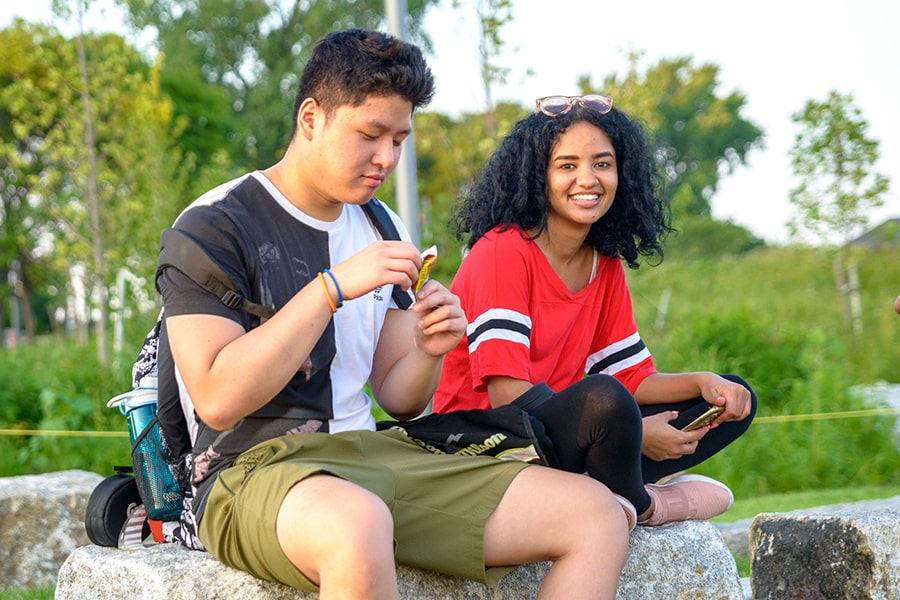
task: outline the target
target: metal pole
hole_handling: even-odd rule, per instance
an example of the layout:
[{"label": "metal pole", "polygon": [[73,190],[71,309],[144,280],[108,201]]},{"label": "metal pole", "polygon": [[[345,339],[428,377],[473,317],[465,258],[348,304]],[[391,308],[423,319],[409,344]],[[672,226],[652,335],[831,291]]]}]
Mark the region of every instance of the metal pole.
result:
[{"label": "metal pole", "polygon": [[[401,157],[395,171],[395,187],[397,192],[396,209],[407,228],[413,242],[418,248],[420,244],[415,145],[412,131],[402,145]],[[407,24],[407,5],[405,0],[385,0],[386,11],[390,32],[397,38],[405,41],[408,37]]]}]

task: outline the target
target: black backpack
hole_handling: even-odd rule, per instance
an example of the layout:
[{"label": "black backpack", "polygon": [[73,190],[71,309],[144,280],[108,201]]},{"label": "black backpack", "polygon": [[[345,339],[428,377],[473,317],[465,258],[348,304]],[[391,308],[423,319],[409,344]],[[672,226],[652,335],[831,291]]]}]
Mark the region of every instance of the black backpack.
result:
[{"label": "black backpack", "polygon": [[[156,415],[136,438],[132,448],[132,466],[115,466],[116,474],[105,479],[92,492],[86,512],[85,527],[92,542],[102,546],[120,546],[127,527],[140,527],[140,523],[134,525],[136,510],[145,509],[147,518],[159,521],[178,521],[182,508],[182,501],[190,479],[192,446],[187,418],[181,404],[174,366],[168,343],[163,308],[143,343],[132,370],[133,388],[138,389],[149,380],[155,379],[157,398]],[[262,318],[268,318],[275,314],[274,309],[255,303],[239,294],[235,285],[195,239],[181,230],[171,228],[163,231],[156,276],[171,265],[214,294],[228,307],[242,310]],[[373,198],[361,207],[384,240],[400,240],[399,234],[390,216],[379,200]],[[392,295],[397,306],[405,310],[412,304],[411,294],[394,285]]]}]

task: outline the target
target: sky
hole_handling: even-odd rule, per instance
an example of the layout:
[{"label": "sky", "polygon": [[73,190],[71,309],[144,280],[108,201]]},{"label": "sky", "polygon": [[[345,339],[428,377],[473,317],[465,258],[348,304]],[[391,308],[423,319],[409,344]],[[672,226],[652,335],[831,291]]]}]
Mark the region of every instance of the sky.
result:
[{"label": "sky", "polygon": [[[868,212],[871,226],[900,215],[900,39],[900,3],[895,0],[763,0],[740,4],[709,0],[599,2],[595,0],[514,0],[513,20],[500,29],[504,47],[495,64],[510,69],[506,84],[493,89],[494,100],[531,104],[536,97],[553,94],[576,95],[578,79],[586,74],[597,85],[609,74],[625,74],[629,51],[642,52],[641,70],[664,58],[691,57],[695,66],[710,62],[719,66],[719,95],[740,92],[748,100],[741,114],[765,132],[765,148],[749,152],[747,165],[724,177],[711,203],[714,216],[744,226],[767,241],[778,244],[788,241],[786,223],[795,213],[788,199],[789,191],[800,183],[792,174],[788,152],[799,129],[790,119],[809,100],[823,101],[831,90],[850,95],[869,125],[868,136],[879,141],[880,158],[875,169],[890,179],[891,186],[883,207]],[[437,94],[428,109],[451,114],[484,110],[477,52],[477,29],[472,8],[452,10],[449,0],[444,0],[426,16],[425,27],[434,44],[428,58],[437,82]],[[15,15],[33,21],[50,19],[50,0],[0,0],[0,26],[7,26]],[[87,28],[115,29],[116,11],[92,9],[85,19]],[[628,98],[614,98],[615,105],[628,113]],[[460,0],[471,8],[475,0]]]}]

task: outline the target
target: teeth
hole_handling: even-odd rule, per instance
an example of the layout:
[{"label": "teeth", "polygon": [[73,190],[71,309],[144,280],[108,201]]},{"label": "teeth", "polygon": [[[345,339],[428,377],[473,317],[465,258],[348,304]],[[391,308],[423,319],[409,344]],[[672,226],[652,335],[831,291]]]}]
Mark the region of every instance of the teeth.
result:
[{"label": "teeth", "polygon": [[598,194],[577,194],[572,196],[573,200],[594,200],[598,198]]}]

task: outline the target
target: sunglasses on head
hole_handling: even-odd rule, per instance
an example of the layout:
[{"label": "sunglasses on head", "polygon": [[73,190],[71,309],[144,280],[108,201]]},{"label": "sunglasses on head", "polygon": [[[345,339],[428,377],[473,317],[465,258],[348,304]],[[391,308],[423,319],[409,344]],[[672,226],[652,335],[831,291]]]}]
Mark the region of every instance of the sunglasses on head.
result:
[{"label": "sunglasses on head", "polygon": [[604,114],[610,112],[613,104],[612,98],[608,96],[592,94],[593,95],[575,96],[565,96],[557,95],[538,98],[536,101],[535,113],[540,112],[551,117],[559,116],[565,114],[571,110],[575,103],[577,103],[586,108]]}]

